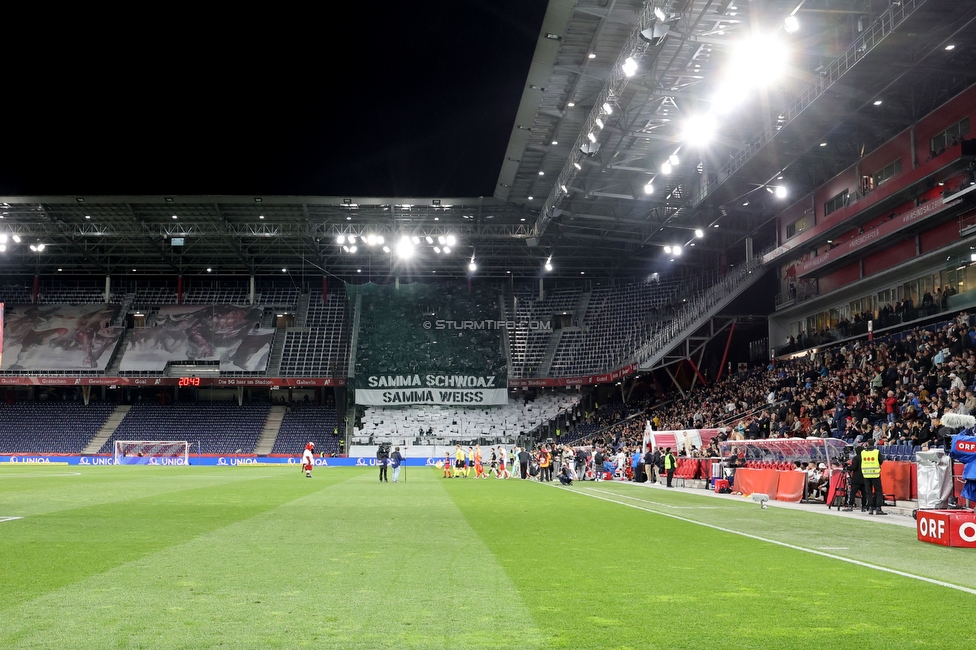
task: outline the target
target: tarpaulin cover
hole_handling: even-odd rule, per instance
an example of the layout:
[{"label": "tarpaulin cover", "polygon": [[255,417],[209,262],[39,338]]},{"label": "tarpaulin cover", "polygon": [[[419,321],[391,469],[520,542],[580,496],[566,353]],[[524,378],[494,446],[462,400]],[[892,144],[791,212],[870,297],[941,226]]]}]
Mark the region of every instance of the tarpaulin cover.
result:
[{"label": "tarpaulin cover", "polygon": [[746,495],[757,493],[766,494],[772,498],[777,494],[778,478],[778,474],[777,470],[769,469],[755,469],[741,468],[736,470],[734,478],[734,491]]},{"label": "tarpaulin cover", "polygon": [[776,500],[790,502],[798,502],[802,500],[807,476],[806,472],[798,471],[780,471],[778,474],[778,483],[775,495]]}]

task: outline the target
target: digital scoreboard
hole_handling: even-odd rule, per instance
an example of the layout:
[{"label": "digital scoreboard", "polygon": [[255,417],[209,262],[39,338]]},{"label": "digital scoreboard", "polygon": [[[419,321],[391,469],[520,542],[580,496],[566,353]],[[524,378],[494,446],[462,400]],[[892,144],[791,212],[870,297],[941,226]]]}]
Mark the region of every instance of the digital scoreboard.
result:
[{"label": "digital scoreboard", "polygon": [[200,378],[196,377],[181,377],[178,381],[178,387],[199,387],[201,382]]}]

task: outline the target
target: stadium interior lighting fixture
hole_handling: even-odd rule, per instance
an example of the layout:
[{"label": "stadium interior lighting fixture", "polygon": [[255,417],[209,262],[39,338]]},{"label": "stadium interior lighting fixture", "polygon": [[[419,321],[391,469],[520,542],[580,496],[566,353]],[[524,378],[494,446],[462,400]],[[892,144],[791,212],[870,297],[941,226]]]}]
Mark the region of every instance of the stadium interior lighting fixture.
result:
[{"label": "stadium interior lighting fixture", "polygon": [[590,141],[591,143],[595,143],[596,141],[596,136],[591,132],[587,133],[587,137]]},{"label": "stadium interior lighting fixture", "polygon": [[581,166],[578,162],[574,162],[573,165],[579,172],[582,168]]},{"label": "stadium interior lighting fixture", "polygon": [[91,218],[91,216],[89,215],[85,215],[85,219],[88,220],[92,219]]},{"label": "stadium interior lighting fixture", "polygon": [[19,235],[15,234],[11,236],[13,237],[12,238],[15,243],[21,243],[21,238]]},{"label": "stadium interior lighting fixture", "polygon": [[669,157],[668,161],[669,161],[671,165],[676,166],[679,164],[679,159],[677,155],[672,153]]},{"label": "stadium interior lighting fixture", "polygon": [[417,236],[413,236],[411,239],[412,244],[415,246],[420,244],[420,238]]},{"label": "stadium interior lighting fixture", "polygon": [[372,246],[375,245],[376,241],[375,235],[371,234],[368,234],[366,238],[366,242],[368,246]]},{"label": "stadium interior lighting fixture", "polygon": [[775,187],[775,197],[782,199],[787,197],[788,192],[786,187],[782,185]]},{"label": "stadium interior lighting fixture", "polygon": [[547,259],[544,265],[544,267],[547,272],[552,271],[553,267],[551,263],[552,255],[550,254]]},{"label": "stadium interior lighting fixture", "polygon": [[4,244],[0,244],[0,252],[5,252],[6,250],[6,245]]},{"label": "stadium interior lighting fixture", "polygon": [[789,60],[789,49],[773,34],[752,36],[739,42],[733,47],[725,81],[733,87],[740,84],[745,88],[773,84],[783,75]]},{"label": "stadium interior lighting fixture", "polygon": [[345,245],[343,245],[342,248],[344,252],[349,252],[349,247]]},{"label": "stadium interior lighting fixture", "polygon": [[588,53],[588,59],[592,59],[591,60],[596,58],[596,54],[591,52],[592,53]]},{"label": "stadium interior lighting fixture", "polygon": [[438,244],[443,245],[446,243],[446,240],[444,236],[438,236],[437,238]]},{"label": "stadium interior lighting fixture", "polygon": [[475,272],[477,270],[477,266],[475,262],[471,261],[468,266],[468,270],[471,272]]},{"label": "stadium interior lighting fixture", "polygon": [[436,253],[440,254],[441,252],[441,248],[438,246],[434,246],[433,249]]},{"label": "stadium interior lighting fixture", "polygon": [[414,245],[411,239],[407,236],[403,236],[398,243],[396,247],[397,256],[404,259],[408,259],[414,255]]},{"label": "stadium interior lighting fixture", "polygon": [[212,268],[210,267],[209,267],[205,270],[209,273],[212,272]]},{"label": "stadium interior lighting fixture", "polygon": [[385,243],[385,237],[382,235],[377,235],[376,238],[376,243],[381,245]]},{"label": "stadium interior lighting fixture", "polygon": [[383,246],[383,249],[384,253],[390,253],[391,251],[391,249],[387,246]]},{"label": "stadium interior lighting fixture", "polygon": [[356,242],[356,236],[354,235],[349,235],[348,237],[348,241],[351,245],[352,244]]},{"label": "stadium interior lighting fixture", "polygon": [[442,249],[445,254],[449,254],[451,252],[450,247],[446,246]]},{"label": "stadium interior lighting fixture", "polygon": [[655,7],[653,12],[658,21],[662,21],[662,22],[666,20],[666,17],[663,11],[660,7]]},{"label": "stadium interior lighting fixture", "polygon": [[604,103],[603,103],[601,108],[605,114],[609,116],[613,113],[612,106],[608,103],[610,102],[606,102]]},{"label": "stadium interior lighting fixture", "polygon": [[[598,128],[602,130],[605,126],[604,122],[599,118],[595,118],[595,123]],[[541,171],[540,174],[541,176]]]},{"label": "stadium interior lighting fixture", "polygon": [[878,106],[882,105],[883,101],[884,100],[879,99],[877,101],[876,99],[873,103],[874,106]]},{"label": "stadium interior lighting fixture", "polygon": [[336,244],[341,245],[345,244],[346,239],[344,235],[338,235],[336,239]]},{"label": "stadium interior lighting fixture", "polygon": [[456,243],[456,239],[454,235],[448,235],[446,238],[446,243],[450,246],[454,246]]},{"label": "stadium interior lighting fixture", "polygon": [[799,22],[795,15],[791,15],[786,17],[783,24],[786,31],[791,34],[799,30]]},{"label": "stadium interior lighting fixture", "polygon": [[263,220],[264,218],[265,220],[265,216],[263,215],[259,215],[259,219]]},{"label": "stadium interior lighting fixture", "polygon": [[680,245],[676,245],[672,247],[672,252],[675,256],[679,256],[682,254],[683,250],[681,246]]},{"label": "stadium interior lighting fixture", "polygon": [[176,215],[172,215],[172,219],[178,219],[178,216]]},{"label": "stadium interior lighting fixture", "polygon": [[574,107],[575,107],[575,102],[570,101],[570,102],[567,103],[567,107],[571,108]]},{"label": "stadium interior lighting fixture", "polygon": [[665,245],[663,251],[667,254],[671,254],[672,252],[672,247],[669,245]]},{"label": "stadium interior lighting fixture", "polygon": [[632,77],[636,74],[638,67],[636,60],[632,57],[628,57],[622,66],[622,70],[627,77]]},{"label": "stadium interior lighting fixture", "polygon": [[672,166],[670,162],[666,161],[662,164],[661,168],[661,172],[666,175],[670,174],[672,171]]},{"label": "stadium interior lighting fixture", "polygon": [[826,147],[828,143],[826,142],[822,142],[818,145],[821,147]]},{"label": "stadium interior lighting fixture", "polygon": [[702,229],[699,228],[694,230],[696,238],[703,238],[704,234],[704,232]]},{"label": "stadium interior lighting fixture", "polygon": [[281,269],[283,273],[287,273],[287,268],[283,268]]},{"label": "stadium interior lighting fixture", "polygon": [[5,234],[0,234],[0,244],[6,244],[9,237]]},{"label": "stadium interior lighting fixture", "polygon": [[39,253],[44,251],[45,247],[44,243],[40,243],[35,245],[34,244],[30,245],[30,250],[34,252],[38,252]]},{"label": "stadium interior lighting fixture", "polygon": [[652,182],[648,182],[644,187],[643,189],[644,193],[649,195],[654,193],[653,192],[654,190]]},{"label": "stadium interior lighting fixture", "polygon": [[528,196],[527,199],[528,200],[530,201],[534,199],[534,197],[532,196]]},{"label": "stadium interior lighting fixture", "polygon": [[568,194],[568,189],[566,185],[565,184],[561,184],[560,187],[561,191]]},{"label": "stadium interior lighting fixture", "polygon": [[953,44],[949,44],[944,48],[946,52],[947,51],[951,51],[954,50],[956,46]]},{"label": "stadium interior lighting fixture", "polygon": [[[544,176],[545,174],[545,172],[541,170],[538,173],[539,176]],[[435,219],[436,221],[436,218]]]},{"label": "stadium interior lighting fixture", "polygon": [[433,238],[429,235],[425,237],[426,242],[429,244],[433,244],[434,242]]},{"label": "stadium interior lighting fixture", "polygon": [[357,246],[353,245],[354,246],[350,246],[349,251],[351,253],[356,253],[358,249]]},{"label": "stadium interior lighting fixture", "polygon": [[706,145],[713,139],[717,126],[714,116],[707,114],[689,117],[684,124],[681,136],[682,140],[693,146],[702,146]]},{"label": "stadium interior lighting fixture", "polygon": [[554,140],[552,142],[551,140],[551,145],[556,146],[554,145],[558,145],[558,141]]}]

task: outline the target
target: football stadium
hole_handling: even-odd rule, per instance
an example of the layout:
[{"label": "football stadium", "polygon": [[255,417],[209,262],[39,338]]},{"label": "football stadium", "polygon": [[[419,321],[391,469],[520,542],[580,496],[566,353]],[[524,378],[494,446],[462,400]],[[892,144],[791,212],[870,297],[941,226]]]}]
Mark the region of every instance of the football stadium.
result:
[{"label": "football stadium", "polygon": [[[122,62],[108,31],[63,60],[79,85],[58,95],[62,120],[34,114],[40,87],[18,83],[0,181],[0,648],[972,648],[976,589],[976,183],[976,2],[968,0],[437,0],[426,7],[357,7],[330,40],[288,31],[287,43],[225,43],[204,58],[183,26],[173,52],[148,64],[149,36]],[[55,85],[61,81],[26,68],[12,73]],[[103,46],[115,64],[97,66]]]}]

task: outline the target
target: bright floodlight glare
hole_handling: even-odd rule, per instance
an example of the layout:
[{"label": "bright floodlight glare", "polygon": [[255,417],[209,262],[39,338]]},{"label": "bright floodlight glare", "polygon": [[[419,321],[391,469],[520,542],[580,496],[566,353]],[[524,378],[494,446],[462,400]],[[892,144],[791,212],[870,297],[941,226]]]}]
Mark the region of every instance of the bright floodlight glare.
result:
[{"label": "bright floodlight glare", "polygon": [[446,246],[442,249],[445,254],[449,254],[451,252],[450,247]]},{"label": "bright floodlight glare", "polygon": [[357,246],[354,245],[350,247],[350,253],[356,253],[357,251]]},{"label": "bright floodlight glare", "polygon": [[5,234],[0,234],[0,244],[6,244],[8,239],[7,235]]},{"label": "bright floodlight glare", "polygon": [[367,245],[371,246],[375,245],[376,241],[375,235],[371,234],[367,234],[366,241]]},{"label": "bright floodlight glare", "polygon": [[655,7],[654,10],[654,14],[657,19],[662,22],[666,20],[666,17],[663,11],[660,7]]},{"label": "bright floodlight glare", "polygon": [[385,239],[383,235],[378,235],[376,238],[376,242],[381,245],[385,243]]},{"label": "bright floodlight glare", "polygon": [[591,132],[587,134],[587,138],[591,141],[590,142],[594,143],[596,142],[596,138],[594,134]]},{"label": "bright floodlight glare", "polygon": [[775,196],[781,199],[786,197],[788,193],[786,187],[782,185],[775,187]]},{"label": "bright floodlight glare", "polygon": [[577,162],[574,162],[573,165],[578,171],[582,169],[581,165]]},{"label": "bright floodlight glare", "polygon": [[799,28],[799,22],[795,15],[789,15],[784,21],[784,28],[788,33],[792,33],[796,32]]},{"label": "bright floodlight glare", "polygon": [[662,173],[666,175],[670,174],[672,171],[672,166],[670,162],[666,161],[662,164],[661,169]]},{"label": "bright floodlight glare", "polygon": [[653,194],[654,189],[652,183],[648,182],[644,187],[643,189],[645,194]]},{"label": "bright floodlight glare", "polygon": [[695,235],[697,238],[701,238],[705,235],[702,229],[695,229]]},{"label": "bright floodlight glare", "polygon": [[673,166],[677,166],[679,163],[679,159],[677,155],[672,153],[669,157],[669,161]]},{"label": "bright floodlight glare", "polygon": [[413,256],[414,250],[414,245],[408,236],[403,236],[397,244],[396,249],[397,256],[404,259],[408,259]]},{"label": "bright floodlight glare", "polygon": [[433,249],[436,253],[440,254],[441,252],[441,248],[438,246],[434,246]]},{"label": "bright floodlight glare", "polygon": [[349,243],[352,244],[356,242],[356,236],[354,235],[349,235],[348,238]]},{"label": "bright floodlight glare", "polygon": [[43,252],[45,249],[45,244],[41,243],[40,242],[37,246],[37,251],[39,252]]},{"label": "bright floodlight glare", "polygon": [[339,235],[336,240],[337,245],[341,245],[345,244],[346,239],[344,235]]},{"label": "bright floodlight glare", "polygon": [[740,83],[749,86],[761,86],[774,83],[782,76],[789,59],[789,53],[786,47],[774,34],[753,36],[736,44],[731,54],[730,64],[727,81],[731,83]]},{"label": "bright floodlight glare", "polygon": [[391,249],[387,246],[383,246],[383,249],[382,249],[384,253],[390,253],[391,251]]},{"label": "bright floodlight glare", "polygon": [[613,111],[611,105],[607,102],[605,102],[602,106],[603,111],[608,115],[611,115]]},{"label": "bright floodlight glare", "polygon": [[598,128],[602,130],[605,126],[605,125],[602,119],[596,117],[595,122],[595,123]]},{"label": "bright floodlight glare", "polygon": [[437,238],[438,244],[443,245],[446,243],[445,237],[443,236],[438,236]]},{"label": "bright floodlight glare", "polygon": [[19,235],[15,234],[11,236],[13,237],[12,238],[15,243],[21,243],[21,238]]},{"label": "bright floodlight glare", "polygon": [[548,271],[552,271],[553,268],[551,263],[547,261],[544,266],[545,270]]},{"label": "bright floodlight glare", "polygon": [[628,57],[622,66],[622,69],[626,77],[633,77],[639,67],[636,61],[633,57]]},{"label": "bright floodlight glare", "polygon": [[668,245],[664,246],[664,252],[667,254],[671,254],[672,250],[672,247]]},{"label": "bright floodlight glare", "polygon": [[455,236],[449,234],[446,238],[446,242],[449,246],[453,246],[456,244],[456,240]]},{"label": "bright floodlight glare", "polygon": [[468,266],[468,270],[471,272],[475,272],[477,270],[477,266],[475,262],[471,261]]},{"label": "bright floodlight glare", "polygon": [[415,246],[420,244],[420,238],[417,236],[413,236],[411,239],[412,242]]},{"label": "bright floodlight glare", "polygon": [[0,252],[5,252],[6,250],[6,245],[4,244],[0,244]]},{"label": "bright floodlight glare", "polygon": [[703,146],[709,143],[713,138],[717,127],[716,122],[714,117],[708,114],[704,114],[690,117],[686,120],[682,132],[682,140],[693,146]]},{"label": "bright floodlight glare", "polygon": [[672,248],[672,253],[676,256],[680,256],[682,253],[682,247],[678,245],[677,245]]},{"label": "bright floodlight glare", "polygon": [[343,245],[342,248],[344,252],[349,252],[349,248],[347,245]]}]

